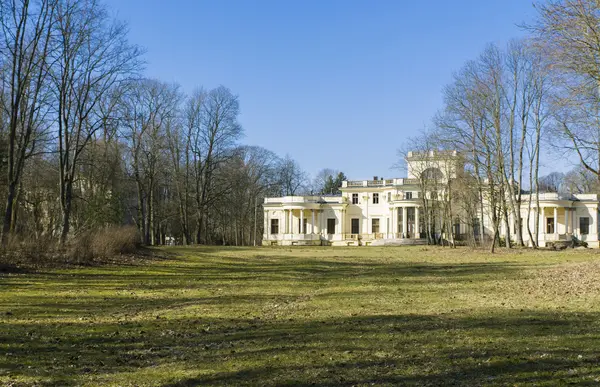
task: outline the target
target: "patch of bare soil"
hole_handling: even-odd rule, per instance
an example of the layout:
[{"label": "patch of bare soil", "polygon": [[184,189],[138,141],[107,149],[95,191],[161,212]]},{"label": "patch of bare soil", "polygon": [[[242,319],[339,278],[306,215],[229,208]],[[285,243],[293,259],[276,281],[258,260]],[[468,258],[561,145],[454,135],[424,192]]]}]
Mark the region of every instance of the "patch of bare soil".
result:
[{"label": "patch of bare soil", "polygon": [[593,296],[600,295],[600,261],[589,261],[578,263],[567,263],[541,270],[536,270],[530,278],[531,280],[529,284],[534,290],[548,295],[561,296]]}]

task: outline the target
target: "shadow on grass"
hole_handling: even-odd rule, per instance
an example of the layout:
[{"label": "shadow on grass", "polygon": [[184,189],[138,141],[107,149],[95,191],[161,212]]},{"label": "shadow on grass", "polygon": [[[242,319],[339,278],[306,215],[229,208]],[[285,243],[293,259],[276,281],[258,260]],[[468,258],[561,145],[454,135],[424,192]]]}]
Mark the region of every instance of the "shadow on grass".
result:
[{"label": "shadow on grass", "polygon": [[[36,385],[144,384],[137,379],[162,367],[164,374],[152,376],[151,382],[172,386],[215,385],[354,385],[358,384],[479,385],[590,383],[600,374],[600,358],[595,348],[600,345],[600,313],[478,308],[472,312],[431,315],[412,313],[386,314],[374,304],[363,310],[357,305],[350,315],[327,317],[265,312],[265,305],[286,303],[285,297],[303,297],[293,286],[324,290],[317,303],[305,302],[316,309],[363,293],[383,290],[362,286],[404,283],[411,285],[438,283],[457,287],[522,276],[523,270],[538,264],[500,260],[450,264],[440,261],[428,263],[405,260],[345,259],[304,257],[291,254],[235,258],[213,254],[217,252],[239,252],[241,248],[204,248],[199,256],[170,256],[147,267],[112,267],[8,276],[0,285],[0,383],[16,377]],[[222,317],[202,317],[204,305]],[[443,290],[437,289],[436,298],[443,299]],[[413,286],[414,291],[424,291],[425,287]]]},{"label": "shadow on grass", "polygon": [[[263,321],[256,319],[162,319],[106,324],[14,324],[5,320],[0,340],[5,356],[0,356],[0,374],[34,378],[45,377],[50,385],[80,385],[79,373],[106,377],[115,373],[132,372],[164,365],[200,371],[197,376],[164,384],[170,386],[215,385],[353,385],[358,384],[483,385],[504,385],[514,383],[591,383],[600,375],[598,323],[600,315],[596,313],[565,314],[534,311],[508,311],[498,310],[485,317],[409,315],[345,317],[311,321]],[[236,371],[223,371],[223,364],[236,368]]]}]

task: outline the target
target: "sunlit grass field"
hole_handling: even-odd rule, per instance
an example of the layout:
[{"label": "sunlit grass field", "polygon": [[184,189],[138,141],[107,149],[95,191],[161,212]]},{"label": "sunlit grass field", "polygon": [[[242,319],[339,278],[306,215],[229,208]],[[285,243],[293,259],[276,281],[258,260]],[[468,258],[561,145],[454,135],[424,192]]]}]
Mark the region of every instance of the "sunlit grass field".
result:
[{"label": "sunlit grass field", "polygon": [[0,386],[56,385],[175,386],[212,385],[512,385],[600,384],[600,257],[596,251],[582,250],[559,252],[518,250],[490,255],[483,251],[421,247],[351,248],[178,248],[163,249],[167,256],[125,266],[88,267],[29,273],[0,273]]}]

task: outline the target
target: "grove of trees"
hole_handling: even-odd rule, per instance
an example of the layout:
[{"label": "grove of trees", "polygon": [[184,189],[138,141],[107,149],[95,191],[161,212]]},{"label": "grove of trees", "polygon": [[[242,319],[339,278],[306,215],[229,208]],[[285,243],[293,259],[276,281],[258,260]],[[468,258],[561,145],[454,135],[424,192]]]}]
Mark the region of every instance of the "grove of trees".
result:
[{"label": "grove of trees", "polygon": [[[173,236],[181,243],[250,245],[261,239],[263,222],[261,204],[265,196],[312,194],[338,194],[344,173],[324,168],[312,182],[294,159],[260,147],[242,145],[243,129],[238,121],[241,100],[225,86],[208,89],[200,87],[188,95],[177,85],[143,77],[145,51],[129,41],[127,25],[113,18],[100,0],[0,0],[0,191],[2,222],[0,241],[4,247],[13,239],[51,240],[62,246],[77,235],[112,225],[135,224],[142,242],[150,245],[168,243]],[[422,152],[444,149],[460,151],[466,165],[465,173],[445,186],[423,170],[422,189],[440,200],[426,210],[426,233],[432,243],[446,243],[438,236],[444,232],[452,245],[457,222],[469,225],[473,244],[490,239],[492,251],[502,236],[509,247],[509,235],[499,235],[501,226],[516,233],[516,243],[523,245],[523,232],[535,239],[541,225],[515,215],[523,204],[536,209],[536,199],[523,203],[523,192],[557,191],[567,193],[597,191],[600,177],[600,2],[589,0],[552,0],[534,5],[539,13],[527,38],[501,46],[490,44],[478,57],[466,63],[443,90],[444,108],[434,117],[432,128],[410,142],[410,149]],[[548,154],[574,155],[580,164],[568,173],[538,176]],[[479,223],[486,216],[492,219],[493,235],[484,236]],[[489,203],[489,213],[484,213],[483,202]]]},{"label": "grove of trees", "polygon": [[[453,81],[443,90],[444,108],[434,117],[432,127],[409,142],[409,148],[425,153],[441,150],[459,150],[466,167],[465,172],[440,188],[428,175],[419,176],[423,191],[437,194],[440,208],[434,211],[439,221],[430,215],[426,217],[427,236],[444,234],[449,244],[454,241],[455,228],[450,226],[459,222],[468,225],[471,243],[491,242],[491,252],[502,238],[508,248],[512,237],[518,245],[523,245],[524,233],[536,242],[541,225],[536,214],[540,192],[580,193],[597,191],[600,173],[600,3],[592,0],[551,0],[535,5],[539,15],[532,25],[525,27],[530,33],[526,39],[512,41],[502,47],[491,43],[477,58],[468,62],[453,75]],[[543,162],[574,155],[581,164],[566,174],[556,173],[539,177]],[[483,235],[480,219],[491,219],[492,235]],[[520,207],[525,204],[530,210],[525,220],[520,215]],[[527,202],[522,202],[525,191],[532,194]],[[531,223],[529,216],[536,216]],[[500,228],[506,231],[500,236]],[[440,239],[432,243],[444,243]]]},{"label": "grove of trees", "polygon": [[0,197],[3,203],[1,239],[4,246],[12,239],[53,240],[60,246],[80,234],[112,225],[132,224],[138,228],[141,241],[150,245],[166,243],[173,236],[181,243],[253,244],[262,234],[262,200],[267,195],[291,195],[307,192],[307,176],[290,156],[280,157],[265,148],[242,145],[243,129],[239,123],[240,103],[238,96],[224,86],[211,89],[199,88],[188,96],[178,86],[143,76],[143,49],[128,41],[126,24],[112,18],[104,5],[97,0],[0,0],[0,186]]}]

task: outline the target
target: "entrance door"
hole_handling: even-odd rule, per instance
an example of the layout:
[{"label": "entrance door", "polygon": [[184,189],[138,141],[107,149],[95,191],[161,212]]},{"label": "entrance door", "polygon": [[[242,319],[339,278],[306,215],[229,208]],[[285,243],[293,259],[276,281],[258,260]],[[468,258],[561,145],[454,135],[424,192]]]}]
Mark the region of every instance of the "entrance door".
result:
[{"label": "entrance door", "polygon": [[415,207],[408,207],[407,210],[407,226],[406,237],[409,238],[413,237],[415,233]]},{"label": "entrance door", "polygon": [[546,233],[549,234],[554,234],[555,226],[555,222],[554,217],[548,217],[546,221]]},{"label": "entrance door", "polygon": [[330,234],[335,234],[336,219],[334,218],[328,218],[327,221],[327,233]]},{"label": "entrance door", "polygon": [[357,218],[352,218],[351,221],[351,233],[354,234],[359,234],[359,219]]},{"label": "entrance door", "polygon": [[[299,233],[302,234],[306,234],[307,232],[307,218],[303,219],[303,224],[301,224],[301,219],[298,219],[298,223]],[[302,228],[300,227],[303,226]]]}]

